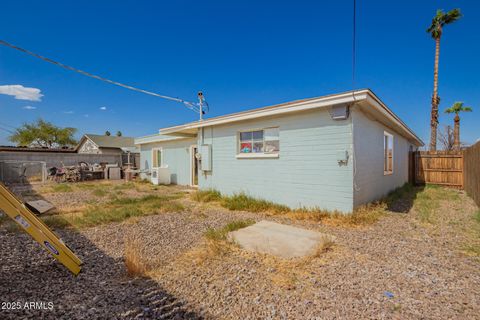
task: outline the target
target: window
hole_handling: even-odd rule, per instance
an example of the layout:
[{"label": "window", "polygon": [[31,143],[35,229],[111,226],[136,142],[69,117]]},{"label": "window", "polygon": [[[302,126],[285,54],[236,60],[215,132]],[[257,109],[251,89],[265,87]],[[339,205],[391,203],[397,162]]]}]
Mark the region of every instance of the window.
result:
[{"label": "window", "polygon": [[393,172],[393,135],[390,134],[386,132],[384,132],[384,173],[385,175],[392,174]]},{"label": "window", "polygon": [[160,148],[156,148],[152,149],[152,167],[154,168],[161,167],[162,165],[162,149]]},{"label": "window", "polygon": [[268,128],[259,130],[249,131],[240,132],[239,137],[239,155],[252,154],[272,154],[274,155],[279,153],[279,127],[275,128]]}]

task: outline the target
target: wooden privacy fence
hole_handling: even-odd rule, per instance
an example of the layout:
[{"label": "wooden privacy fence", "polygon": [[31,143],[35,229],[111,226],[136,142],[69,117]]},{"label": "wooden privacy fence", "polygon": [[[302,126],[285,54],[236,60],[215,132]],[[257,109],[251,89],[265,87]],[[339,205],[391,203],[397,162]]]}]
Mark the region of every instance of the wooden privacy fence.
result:
[{"label": "wooden privacy fence", "polygon": [[474,199],[476,203],[480,206],[480,142],[477,142],[476,144],[468,148],[464,152],[464,168],[465,172],[464,183],[464,187],[468,195]]},{"label": "wooden privacy fence", "polygon": [[463,188],[464,178],[464,161],[462,152],[452,151],[437,151],[433,152],[429,151],[416,151],[411,158],[415,163],[411,167],[414,171],[414,181],[418,184],[435,184],[459,188]]}]

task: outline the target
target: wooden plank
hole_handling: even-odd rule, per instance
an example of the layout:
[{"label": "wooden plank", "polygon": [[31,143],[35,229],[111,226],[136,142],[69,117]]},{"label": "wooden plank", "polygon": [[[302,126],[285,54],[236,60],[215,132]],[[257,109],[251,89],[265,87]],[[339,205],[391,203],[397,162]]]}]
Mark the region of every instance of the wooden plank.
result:
[{"label": "wooden plank", "polygon": [[464,180],[464,187],[468,195],[473,198],[476,203],[480,206],[480,142],[477,142],[476,144],[466,149],[464,153],[464,166],[465,172],[463,182]]},{"label": "wooden plank", "polygon": [[438,168],[434,168],[432,169],[423,169],[424,171],[439,172],[463,172],[463,170],[461,169],[444,169]]},{"label": "wooden plank", "polygon": [[458,187],[462,187],[464,178],[463,175],[464,168],[463,163],[463,152],[450,152],[438,151],[436,152],[417,152],[415,158],[415,181],[418,183],[424,183]]}]

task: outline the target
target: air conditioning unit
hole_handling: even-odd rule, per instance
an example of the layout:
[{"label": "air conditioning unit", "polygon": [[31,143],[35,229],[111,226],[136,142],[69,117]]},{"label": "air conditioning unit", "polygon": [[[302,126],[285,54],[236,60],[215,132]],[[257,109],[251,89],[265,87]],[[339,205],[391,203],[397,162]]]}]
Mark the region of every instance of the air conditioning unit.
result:
[{"label": "air conditioning unit", "polygon": [[168,167],[159,167],[155,168],[152,168],[151,175],[150,179],[151,179],[152,184],[159,185],[167,185],[171,184],[171,175],[169,170]]}]

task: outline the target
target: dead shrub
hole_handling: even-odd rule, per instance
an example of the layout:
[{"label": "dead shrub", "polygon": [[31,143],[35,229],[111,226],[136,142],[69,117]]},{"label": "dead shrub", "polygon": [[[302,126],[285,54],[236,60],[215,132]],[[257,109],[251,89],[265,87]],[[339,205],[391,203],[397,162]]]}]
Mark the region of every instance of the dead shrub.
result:
[{"label": "dead shrub", "polygon": [[323,235],[314,251],[312,255],[312,257],[316,258],[320,257],[325,253],[331,250],[335,242],[332,236]]},{"label": "dead shrub", "polygon": [[129,276],[134,277],[146,277],[149,269],[147,261],[144,257],[143,252],[143,244],[139,236],[135,235],[129,235],[125,237],[124,244],[125,242],[124,251],[124,260],[127,272]]}]

